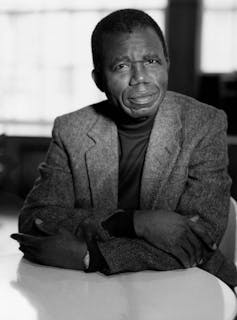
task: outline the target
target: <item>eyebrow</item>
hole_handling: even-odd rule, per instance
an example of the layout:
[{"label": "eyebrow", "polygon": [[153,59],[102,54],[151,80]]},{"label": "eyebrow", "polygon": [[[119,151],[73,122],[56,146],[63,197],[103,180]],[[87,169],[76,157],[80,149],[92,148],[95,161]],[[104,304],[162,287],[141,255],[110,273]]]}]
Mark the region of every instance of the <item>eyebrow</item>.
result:
[{"label": "eyebrow", "polygon": [[113,60],[112,58],[111,65],[114,65],[119,62],[124,61],[130,61],[130,58],[127,56],[117,56],[119,57],[115,57]]},{"label": "eyebrow", "polygon": [[161,58],[159,54],[154,53],[150,53],[145,55],[144,54],[143,59],[147,59],[154,58],[161,60]]},{"label": "eyebrow", "polygon": [[[130,61],[132,60],[128,57],[130,56],[119,56],[117,57],[116,57],[112,60],[111,65],[115,65],[117,63],[123,61]],[[143,56],[143,59],[157,58],[157,59],[161,60],[160,54],[159,56],[157,53],[148,53]],[[141,61],[143,60],[138,60]]]}]

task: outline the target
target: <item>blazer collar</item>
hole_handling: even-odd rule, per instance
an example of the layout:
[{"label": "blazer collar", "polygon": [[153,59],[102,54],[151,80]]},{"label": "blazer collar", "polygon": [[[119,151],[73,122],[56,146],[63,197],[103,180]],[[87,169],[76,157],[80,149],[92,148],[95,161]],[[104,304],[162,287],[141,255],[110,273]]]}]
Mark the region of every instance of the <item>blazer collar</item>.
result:
[{"label": "blazer collar", "polygon": [[93,208],[105,208],[113,210],[117,208],[118,196],[118,170],[119,166],[118,147],[118,142],[117,127],[109,118],[98,115],[97,119],[92,127],[88,132],[88,136],[90,140],[89,146],[90,146],[86,153],[86,162],[90,183],[90,187],[92,195]]},{"label": "blazer collar", "polygon": [[[175,104],[168,92],[159,109],[155,118],[149,141],[144,166],[141,184],[140,201],[141,208],[155,208],[159,199],[159,195],[168,177],[171,172],[180,151],[181,137],[181,130],[180,107]],[[108,117],[98,116],[94,124],[88,132],[88,136],[90,140],[89,147],[86,153],[86,161],[92,195],[93,207],[102,208],[111,208],[112,211],[117,208],[118,198],[118,182],[119,162],[118,139],[117,126]]]},{"label": "blazer collar", "polygon": [[180,151],[181,137],[181,130],[182,126],[180,116],[180,107],[175,104],[168,92],[159,108],[152,129],[148,146],[143,171],[143,177],[142,175],[140,202],[141,208],[155,208],[159,199],[159,195],[161,192],[163,186],[175,164],[175,162]]}]

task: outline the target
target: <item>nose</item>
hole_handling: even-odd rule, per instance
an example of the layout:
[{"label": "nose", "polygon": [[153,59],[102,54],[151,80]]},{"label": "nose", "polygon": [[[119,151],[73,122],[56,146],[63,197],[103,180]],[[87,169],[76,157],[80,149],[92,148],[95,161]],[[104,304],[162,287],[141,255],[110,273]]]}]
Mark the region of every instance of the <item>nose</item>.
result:
[{"label": "nose", "polygon": [[148,77],[147,72],[143,63],[141,62],[143,61],[134,61],[132,65],[131,72],[130,85],[136,85],[142,83],[144,83],[148,81]]}]

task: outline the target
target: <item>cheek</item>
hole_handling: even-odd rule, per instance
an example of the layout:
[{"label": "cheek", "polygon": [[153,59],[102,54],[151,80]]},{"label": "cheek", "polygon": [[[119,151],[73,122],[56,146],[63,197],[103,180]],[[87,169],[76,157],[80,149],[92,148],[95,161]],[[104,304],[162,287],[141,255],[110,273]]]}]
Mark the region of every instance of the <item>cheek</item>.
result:
[{"label": "cheek", "polygon": [[107,87],[110,94],[117,97],[117,98],[122,95],[123,91],[128,87],[127,81],[123,78],[110,78],[108,82],[107,83]]},{"label": "cheek", "polygon": [[168,82],[168,75],[166,71],[163,71],[159,73],[158,78],[157,78],[159,83],[162,87],[166,87]]},{"label": "cheek", "polygon": [[159,69],[157,70],[152,73],[152,78],[151,76],[153,83],[155,83],[160,87],[165,87],[168,81],[168,75],[167,70],[161,69]]}]

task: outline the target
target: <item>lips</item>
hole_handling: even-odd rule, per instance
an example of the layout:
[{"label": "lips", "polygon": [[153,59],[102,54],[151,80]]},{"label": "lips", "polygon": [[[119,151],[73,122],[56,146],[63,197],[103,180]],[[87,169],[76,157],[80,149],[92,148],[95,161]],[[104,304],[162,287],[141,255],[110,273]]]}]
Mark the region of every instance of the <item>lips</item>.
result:
[{"label": "lips", "polygon": [[150,93],[145,92],[147,93],[136,93],[128,97],[128,100],[133,104],[141,105],[145,105],[150,103],[154,101],[155,97],[156,99],[157,92],[153,93],[149,92]]}]

